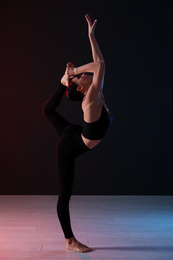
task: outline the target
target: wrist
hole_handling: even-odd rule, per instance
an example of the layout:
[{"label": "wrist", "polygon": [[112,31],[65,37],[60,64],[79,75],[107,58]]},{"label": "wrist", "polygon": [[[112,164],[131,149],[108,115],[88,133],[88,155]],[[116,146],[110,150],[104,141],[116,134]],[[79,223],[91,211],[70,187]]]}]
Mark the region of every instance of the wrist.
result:
[{"label": "wrist", "polygon": [[88,37],[91,38],[95,38],[94,33],[88,33]]},{"label": "wrist", "polygon": [[78,73],[78,67],[75,67],[74,70],[74,75],[77,75]]}]

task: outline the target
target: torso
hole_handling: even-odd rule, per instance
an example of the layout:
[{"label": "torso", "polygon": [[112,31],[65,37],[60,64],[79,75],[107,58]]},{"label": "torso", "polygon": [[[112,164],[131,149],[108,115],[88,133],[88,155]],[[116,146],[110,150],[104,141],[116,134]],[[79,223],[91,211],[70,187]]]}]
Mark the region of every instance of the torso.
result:
[{"label": "torso", "polygon": [[[103,95],[101,93],[95,102],[89,103],[85,100],[84,100],[82,104],[82,108],[84,116],[84,121],[90,123],[97,121],[100,117],[102,112],[102,107],[104,106],[107,111],[108,114],[110,114],[109,110],[105,102]],[[96,140],[91,140],[84,137],[82,133],[81,135],[82,139],[86,146],[90,149],[94,148],[95,146],[99,144],[102,139]]]}]

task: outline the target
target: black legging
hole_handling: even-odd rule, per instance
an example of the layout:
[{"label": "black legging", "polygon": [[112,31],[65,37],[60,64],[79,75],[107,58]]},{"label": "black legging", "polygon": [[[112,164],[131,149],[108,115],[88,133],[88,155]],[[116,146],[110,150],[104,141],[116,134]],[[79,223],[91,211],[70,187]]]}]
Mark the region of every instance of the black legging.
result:
[{"label": "black legging", "polygon": [[72,192],[73,181],[74,177],[74,168],[75,158],[80,155],[90,150],[84,143],[81,137],[82,130],[82,126],[76,125],[71,124],[55,111],[55,109],[59,104],[61,100],[66,89],[67,88],[60,83],[55,91],[45,103],[42,109],[43,114],[56,131],[60,139],[57,144],[56,150],[57,168],[59,188],[59,196],[57,206],[57,212],[60,222],[65,238],[70,238],[74,236],[71,226],[69,208],[69,203]]}]

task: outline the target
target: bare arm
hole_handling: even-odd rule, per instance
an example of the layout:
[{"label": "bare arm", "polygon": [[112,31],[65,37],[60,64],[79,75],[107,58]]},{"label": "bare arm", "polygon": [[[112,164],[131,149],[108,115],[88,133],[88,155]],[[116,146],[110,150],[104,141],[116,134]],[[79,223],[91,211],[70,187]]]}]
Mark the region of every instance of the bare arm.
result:
[{"label": "bare arm", "polygon": [[[90,42],[92,52],[93,60],[94,62],[89,63],[85,65],[81,66],[77,68],[71,68],[72,70],[72,74],[74,73],[75,75],[78,74],[86,72],[94,72],[98,71],[98,68],[101,67],[103,68],[104,66],[104,59],[97,42],[94,35],[95,28],[97,21],[96,19],[93,24],[92,24],[90,16],[87,14],[86,13],[85,17],[88,24],[88,34]],[[100,66],[99,62],[103,64]]]},{"label": "bare arm", "polygon": [[97,21],[96,19],[93,24],[92,24],[90,16],[87,14],[86,13],[85,17],[88,24],[88,34],[90,42],[92,52],[93,60],[96,61],[100,61],[104,62],[104,59],[102,54],[95,37],[94,34],[95,28]]},{"label": "bare arm", "polygon": [[103,56],[94,35],[95,28],[97,21],[96,19],[93,24],[92,24],[90,16],[87,14],[85,17],[88,24],[88,34],[90,42],[92,53],[93,58],[94,62],[97,62],[98,64],[96,72],[94,75],[93,79],[93,83],[91,87],[88,92],[88,96],[91,99],[97,96],[100,91],[101,96],[102,94],[103,96],[102,91],[104,82],[105,68],[105,64]]},{"label": "bare arm", "polygon": [[[87,72],[91,72],[94,73],[98,70],[98,66],[99,68],[101,63],[104,64],[104,62],[100,61],[96,61],[98,62],[91,62],[81,66],[77,67],[76,67],[70,62],[66,65],[68,66],[67,69],[67,75],[70,77],[75,75],[80,74]],[[65,75],[64,76],[65,78]]]},{"label": "bare arm", "polygon": [[93,81],[91,86],[87,94],[89,100],[91,100],[95,99],[98,95],[100,91],[102,91],[104,79],[105,67],[104,59],[96,40],[94,35],[94,31],[96,23],[96,19],[92,25],[92,23],[90,18],[89,15],[86,15],[85,17],[88,23],[88,33],[91,46],[92,54],[94,62],[91,62],[82,66],[76,68],[72,66],[71,65],[68,69],[68,75],[71,76],[78,74],[80,74],[86,72],[92,72],[94,73],[93,77]]},{"label": "bare arm", "polygon": [[90,72],[95,73],[98,67],[101,62],[99,61],[96,62],[95,60],[95,62],[91,62],[82,66],[75,68],[75,74],[79,74],[87,72]]}]

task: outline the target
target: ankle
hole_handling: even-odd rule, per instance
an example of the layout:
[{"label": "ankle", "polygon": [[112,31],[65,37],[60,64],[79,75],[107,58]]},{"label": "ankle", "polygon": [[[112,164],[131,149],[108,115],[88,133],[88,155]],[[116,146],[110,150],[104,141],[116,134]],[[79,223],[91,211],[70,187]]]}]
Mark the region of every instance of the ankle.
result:
[{"label": "ankle", "polygon": [[67,244],[71,244],[75,241],[76,241],[75,237],[70,237],[72,238],[65,238],[66,245]]}]

